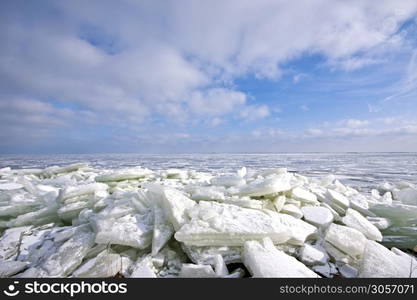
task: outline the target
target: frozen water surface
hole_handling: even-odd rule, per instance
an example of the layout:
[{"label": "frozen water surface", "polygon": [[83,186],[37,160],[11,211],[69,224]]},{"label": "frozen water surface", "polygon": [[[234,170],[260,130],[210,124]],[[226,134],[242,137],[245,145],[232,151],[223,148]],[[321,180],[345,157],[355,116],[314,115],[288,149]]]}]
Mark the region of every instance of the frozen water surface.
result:
[{"label": "frozen water surface", "polygon": [[291,172],[295,172],[312,177],[320,177],[324,175],[333,174],[344,184],[348,184],[353,187],[367,190],[374,187],[384,181],[393,182],[405,181],[417,183],[417,153],[282,153],[260,154],[226,154],[95,154],[30,155],[0,155],[0,167],[23,168],[43,168],[54,165],[66,165],[78,162],[88,162],[93,168],[116,169],[126,167],[140,166],[154,170],[165,170],[171,168],[188,169],[216,173],[232,173],[244,166],[250,169],[260,170],[274,168],[285,167]]}]

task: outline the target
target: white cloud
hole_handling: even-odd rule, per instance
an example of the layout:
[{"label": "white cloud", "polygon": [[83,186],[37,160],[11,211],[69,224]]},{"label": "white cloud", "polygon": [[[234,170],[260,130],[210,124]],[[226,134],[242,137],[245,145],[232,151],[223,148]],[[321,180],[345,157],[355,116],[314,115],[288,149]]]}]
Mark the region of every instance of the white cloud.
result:
[{"label": "white cloud", "polygon": [[239,116],[243,119],[247,121],[253,121],[265,118],[269,116],[270,115],[270,111],[268,107],[269,106],[263,105],[258,106],[254,105],[251,105],[246,107],[240,112]]},{"label": "white cloud", "polygon": [[309,137],[316,138],[314,137],[329,138],[352,137],[365,137],[388,136],[417,134],[417,121],[411,119],[401,118],[390,118],[380,118],[372,120],[356,120],[354,119],[344,120],[336,122],[323,124],[315,128],[310,128],[305,131],[304,137]]},{"label": "white cloud", "polygon": [[[147,127],[137,124],[148,124],[158,119],[180,124],[200,121],[208,126],[220,126],[222,120],[232,116],[250,121],[266,119],[275,110],[258,102],[247,104],[248,96],[233,84],[237,78],[248,76],[278,80],[291,60],[299,58],[304,54],[320,54],[330,65],[350,71],[367,65],[381,62],[380,58],[390,51],[403,47],[406,43],[403,36],[397,32],[403,22],[417,13],[417,2],[413,0],[394,1],[384,0],[375,5],[374,1],[340,1],[326,0],[312,1],[240,0],[220,1],[140,1],[60,1],[18,5],[13,1],[4,5],[0,13],[0,88],[2,92],[1,103],[28,98],[40,105],[47,101],[59,104],[48,112],[26,113],[16,106],[7,108],[34,124],[48,123],[52,125],[61,122],[67,125],[75,120],[69,115],[81,114],[98,127],[102,125],[127,128]],[[410,60],[405,87],[415,89],[415,55]],[[17,117],[10,122],[1,124],[3,131],[21,123]],[[292,77],[295,84],[305,75],[301,73]]]},{"label": "white cloud", "polygon": [[200,92],[201,91],[197,91],[191,94],[189,101],[189,105],[192,112],[201,115],[224,115],[235,111],[239,107],[243,106],[246,102],[246,95],[241,92],[230,90],[222,88],[216,88]]},{"label": "white cloud", "polygon": [[367,120],[360,120],[354,119],[350,119],[345,121],[346,125],[350,128],[354,128],[363,127],[367,125],[369,125],[370,122]]}]

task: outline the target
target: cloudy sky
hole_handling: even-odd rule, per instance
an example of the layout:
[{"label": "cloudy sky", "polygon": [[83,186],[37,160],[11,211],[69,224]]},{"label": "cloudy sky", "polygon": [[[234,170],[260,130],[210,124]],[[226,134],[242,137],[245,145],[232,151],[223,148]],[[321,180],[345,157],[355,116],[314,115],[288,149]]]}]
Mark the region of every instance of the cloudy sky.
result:
[{"label": "cloudy sky", "polygon": [[301,0],[293,1],[263,0],[157,1],[153,0],[95,1],[0,1],[0,153],[87,153],[120,152],[154,153],[231,152],[378,151],[417,151],[417,0],[348,1],[326,0]]}]

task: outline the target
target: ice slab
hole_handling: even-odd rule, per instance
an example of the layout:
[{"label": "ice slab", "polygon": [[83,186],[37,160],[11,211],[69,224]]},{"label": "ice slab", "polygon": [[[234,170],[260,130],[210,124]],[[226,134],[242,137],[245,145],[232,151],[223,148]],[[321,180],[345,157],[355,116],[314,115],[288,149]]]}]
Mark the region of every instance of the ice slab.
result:
[{"label": "ice slab", "polygon": [[183,264],[183,265],[179,274],[179,277],[186,278],[212,278],[216,277],[216,275],[213,269],[210,265],[203,265],[187,264]]},{"label": "ice slab", "polygon": [[7,190],[7,191],[20,189],[23,188],[23,185],[18,183],[14,183],[13,182],[9,183],[0,183],[0,190]]},{"label": "ice slab", "polygon": [[291,197],[296,200],[300,201],[304,203],[312,204],[316,204],[318,203],[316,195],[303,188],[299,187],[295,187],[291,192]]},{"label": "ice slab", "polygon": [[192,262],[196,264],[206,264],[215,265],[215,257],[220,254],[225,262],[226,263],[238,263],[242,262],[241,255],[242,247],[237,247],[219,246],[221,247],[211,246],[200,247],[194,246],[188,246],[183,244],[182,246],[184,251]]},{"label": "ice slab", "polygon": [[106,184],[98,183],[89,183],[91,184],[87,184],[75,186],[71,186],[64,189],[62,195],[62,200],[63,200],[88,194],[92,194],[99,191],[105,191],[109,188]]},{"label": "ice slab", "polygon": [[24,226],[20,227],[10,228],[6,230],[5,231],[0,239],[0,259],[6,260],[12,258],[16,255],[18,251],[18,247],[20,246],[23,235],[31,229],[31,226]]},{"label": "ice slab", "polygon": [[161,186],[155,185],[150,185],[149,189],[153,197],[157,199],[156,201],[160,201],[162,207],[173,226],[175,230],[179,230],[183,225],[189,221],[188,215],[186,214],[186,210],[192,208],[197,203],[190,199],[181,192],[175,189],[171,188],[166,188]]},{"label": "ice slab", "polygon": [[284,173],[279,175],[261,180],[258,180],[244,186],[240,190],[240,195],[245,196],[258,197],[267,195],[274,194],[291,190],[292,187],[291,182],[291,174]]},{"label": "ice slab", "polygon": [[376,227],[380,230],[383,230],[389,228],[392,224],[390,220],[386,218],[376,217],[367,217],[367,220],[373,224]]},{"label": "ice slab", "polygon": [[328,228],[325,236],[325,240],[341,251],[355,258],[362,256],[367,239],[361,232],[355,229],[346,226],[338,225],[333,223]]},{"label": "ice slab", "polygon": [[359,268],[359,277],[371,278],[375,277],[382,278],[394,278],[403,277],[407,278],[412,277],[417,277],[417,260],[414,258],[402,252],[395,251],[391,251],[374,241],[367,240],[365,250]]},{"label": "ice slab", "polygon": [[346,212],[346,215],[342,218],[342,222],[347,226],[356,229],[364,234],[367,239],[378,241],[382,241],[382,235],[378,228],[375,226],[363,216],[360,213],[353,209],[349,208]]},{"label": "ice slab", "polygon": [[273,243],[268,237],[261,241],[246,241],[243,248],[243,262],[253,277],[272,277],[277,278],[300,277],[310,277],[317,278],[319,276],[308,268],[303,264],[294,258],[275,248]]},{"label": "ice slab", "polygon": [[318,265],[322,265],[326,264],[329,260],[329,257],[326,252],[322,249],[312,246],[308,244],[306,244],[300,248],[298,258],[299,256],[300,261],[309,266]]},{"label": "ice slab", "polygon": [[191,198],[194,200],[198,201],[202,200],[207,201],[219,201],[221,202],[225,200],[225,196],[223,191],[220,190],[213,187],[199,187],[194,189],[194,190],[191,194]]},{"label": "ice slab", "polygon": [[73,276],[79,278],[104,278],[113,277],[121,271],[121,259],[120,254],[110,253],[106,250],[99,254],[95,257],[89,260],[72,273]]},{"label": "ice slab", "polygon": [[344,265],[338,268],[340,275],[345,278],[354,278],[358,276],[358,270],[355,268],[347,264]]},{"label": "ice slab", "polygon": [[130,278],[156,278],[157,276],[155,272],[155,269],[153,265],[152,258],[150,255],[140,258],[137,262],[133,267],[132,274],[131,272]]},{"label": "ice slab", "polygon": [[277,212],[280,212],[285,204],[286,200],[286,197],[284,195],[280,195],[272,200],[272,203],[274,207]]},{"label": "ice slab", "polygon": [[95,181],[100,182],[104,182],[119,181],[126,180],[143,178],[153,173],[152,171],[148,169],[138,168],[134,168],[130,169],[126,169],[112,172],[108,174],[100,175],[95,178]]},{"label": "ice slab", "polygon": [[189,211],[191,221],[183,226],[175,235],[176,239],[188,245],[203,246],[241,246],[246,240],[260,240],[266,237],[270,237],[273,242],[277,244],[286,242],[290,240],[295,243],[303,243],[305,239],[314,233],[316,229],[312,226],[291,216],[277,213],[272,211],[265,212],[257,210],[238,207],[237,206],[212,202],[202,201]]},{"label": "ice slab", "polygon": [[152,255],[154,256],[162,249],[172,236],[174,233],[174,229],[163,209],[156,203],[153,208],[154,218],[154,226],[152,240]]},{"label": "ice slab", "polygon": [[10,277],[22,271],[26,268],[28,264],[27,262],[15,261],[10,261],[12,260],[6,261],[0,260],[0,278],[5,278]]},{"label": "ice slab", "polygon": [[87,226],[82,230],[80,230],[72,237],[61,245],[57,249],[52,255],[44,257],[44,260],[41,262],[40,267],[47,272],[49,277],[62,277],[67,276],[73,272],[81,263],[88,251],[94,244],[94,235]]},{"label": "ice slab", "polygon": [[405,204],[417,206],[417,189],[410,187],[408,188],[407,188],[399,190],[395,190],[393,191],[393,195],[394,199],[399,201]]},{"label": "ice slab", "polygon": [[292,204],[285,204],[282,208],[280,212],[283,213],[290,215],[298,219],[302,218],[303,217],[303,213],[296,205]]},{"label": "ice slab", "polygon": [[225,176],[220,176],[212,178],[211,180],[211,184],[215,186],[233,187],[234,186],[238,187],[246,184],[246,181],[241,176],[235,175],[223,175]]},{"label": "ice slab", "polygon": [[130,246],[136,248],[143,249],[149,246],[152,240],[153,222],[153,217],[151,213],[145,215],[135,214],[129,214],[120,218],[107,218],[103,219],[99,218],[92,218],[91,223],[96,233],[95,240],[96,244],[114,244]]},{"label": "ice slab", "polygon": [[329,226],[333,221],[334,219],[333,215],[330,210],[324,207],[314,206],[305,206],[301,208],[301,210],[305,221],[317,227],[325,228]]},{"label": "ice slab", "polygon": [[349,207],[350,205],[350,203],[348,199],[342,194],[336,191],[329,189],[328,188],[326,194],[325,198],[325,202],[326,202],[334,208],[341,207],[339,208],[345,209]]}]

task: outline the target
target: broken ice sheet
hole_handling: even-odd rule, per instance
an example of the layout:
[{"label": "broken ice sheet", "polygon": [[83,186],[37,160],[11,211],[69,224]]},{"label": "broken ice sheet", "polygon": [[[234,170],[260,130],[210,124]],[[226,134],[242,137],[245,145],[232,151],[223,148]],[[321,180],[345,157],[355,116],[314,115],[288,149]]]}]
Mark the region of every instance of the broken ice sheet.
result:
[{"label": "broken ice sheet", "polygon": [[202,201],[189,211],[191,221],[183,226],[175,235],[176,239],[188,245],[203,246],[241,246],[246,240],[260,240],[266,237],[270,237],[274,243],[278,244],[283,243],[289,240],[296,243],[303,243],[305,239],[314,233],[316,228],[302,221],[287,215],[277,213],[272,211],[266,212],[257,210],[238,207],[233,205]]},{"label": "broken ice sheet", "polygon": [[95,238],[95,242],[99,244],[113,244],[124,245],[142,249],[147,247],[152,243],[153,220],[153,215],[151,211],[147,214],[142,215],[140,214],[129,214],[119,218],[105,218],[93,217],[91,221],[92,226],[96,234]]},{"label": "broken ice sheet", "polygon": [[153,208],[154,218],[154,226],[152,240],[152,256],[156,255],[165,245],[167,243],[174,233],[174,229],[172,225],[169,221],[163,209],[159,205],[155,203]]},{"label": "broken ice sheet", "polygon": [[346,226],[338,225],[333,223],[329,227],[327,231],[325,236],[325,240],[341,251],[354,258],[360,257],[362,256],[367,239],[361,232],[355,229]]},{"label": "broken ice sheet", "polygon": [[[230,278],[241,277],[246,273],[239,268],[228,274],[224,264],[242,263],[242,252],[245,242],[260,242],[265,236],[272,239],[276,249],[299,260],[324,276],[332,277],[337,271],[343,277],[367,276],[371,273],[377,273],[381,276],[406,276],[404,271],[397,271],[397,267],[406,265],[408,257],[396,248],[391,251],[382,245],[414,249],[416,245],[416,213],[413,198],[416,187],[408,183],[388,184],[369,194],[344,185],[333,176],[323,179],[309,178],[280,169],[260,171],[246,170],[220,175],[184,170],[139,171],[140,168],[113,170],[92,169],[83,164],[34,170],[14,170],[7,168],[0,170],[0,227],[4,228],[0,240],[0,260],[17,261],[14,266],[5,268],[16,277],[114,276],[115,272],[128,278],[136,268],[136,276],[167,277],[178,277],[183,265],[193,263],[217,277]],[[396,268],[387,262],[379,268],[372,268],[373,264],[384,264],[377,256],[396,261]],[[384,233],[383,241],[369,246],[369,239],[379,240],[380,236],[374,225]],[[99,219],[102,223],[101,230],[91,228]],[[108,270],[102,268],[103,264],[116,267]],[[176,232],[179,243],[171,236]]]},{"label": "broken ice sheet", "polygon": [[121,256],[116,253],[109,253],[106,249],[95,257],[82,264],[78,269],[73,272],[72,276],[82,278],[103,278],[112,277],[121,271]]},{"label": "broken ice sheet", "polygon": [[63,277],[67,276],[71,273],[81,264],[82,260],[94,243],[94,235],[86,225],[84,228],[75,233],[73,237],[72,237],[57,248],[56,251],[49,256],[44,257],[39,266],[48,273],[48,277]]},{"label": "broken ice sheet", "polygon": [[317,278],[319,276],[308,268],[303,264],[294,258],[275,248],[273,242],[268,238],[266,238],[260,242],[256,241],[249,241],[245,242],[243,252],[243,262],[253,276],[254,277],[273,277],[277,278],[300,277],[310,277]]},{"label": "broken ice sheet", "polygon": [[283,173],[278,175],[264,179],[252,182],[247,185],[242,187],[239,194],[243,196],[260,197],[260,196],[273,195],[277,193],[291,190],[292,186],[290,182],[292,175],[287,173]]}]

